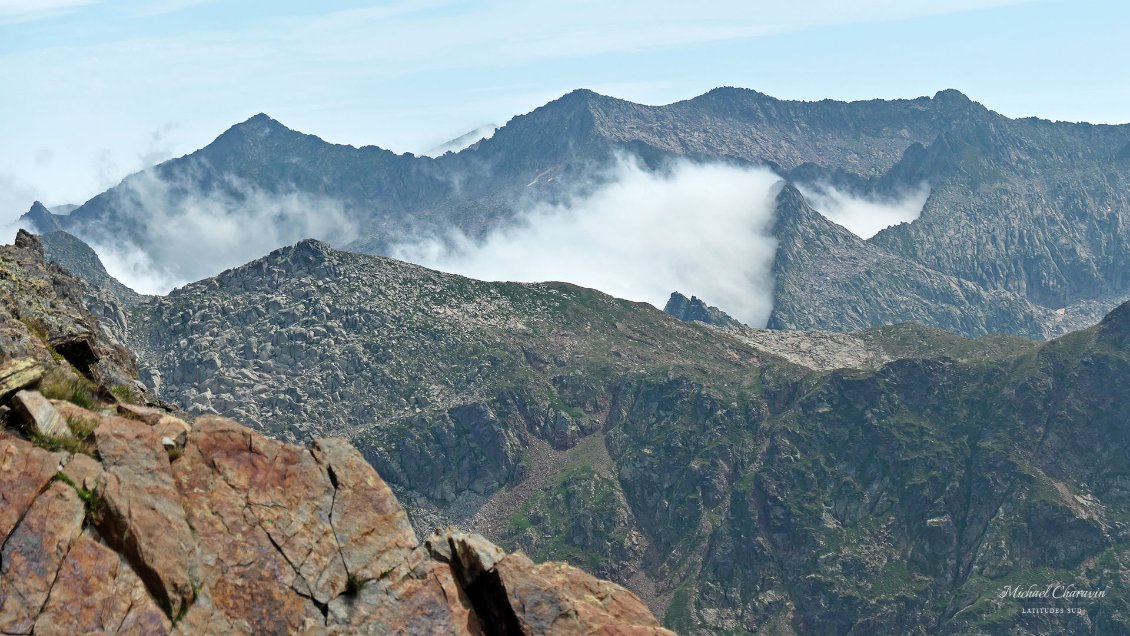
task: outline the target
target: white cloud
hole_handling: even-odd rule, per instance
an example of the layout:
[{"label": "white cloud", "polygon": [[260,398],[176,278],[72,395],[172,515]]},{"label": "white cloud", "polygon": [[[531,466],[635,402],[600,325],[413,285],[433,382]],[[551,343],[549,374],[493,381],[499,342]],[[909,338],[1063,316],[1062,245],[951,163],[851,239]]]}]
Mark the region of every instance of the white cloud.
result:
[{"label": "white cloud", "polygon": [[135,228],[141,233],[140,246],[125,240],[110,230],[88,227],[75,228],[74,232],[96,250],[111,275],[141,293],[165,293],[177,286],[211,276],[259,257],[276,248],[313,236],[340,245],[356,238],[356,227],[340,203],[330,198],[303,193],[268,193],[230,178],[217,190],[202,194],[192,184],[163,181],[151,171],[132,176],[122,183],[123,195],[129,201],[118,208],[124,217],[117,220]]},{"label": "white cloud", "polygon": [[767,170],[681,161],[663,173],[648,172],[632,159],[622,159],[614,169],[611,180],[560,205],[537,205],[519,217],[517,225],[495,231],[478,243],[458,235],[394,246],[392,255],[415,263],[484,280],[564,281],[595,288],[615,296],[663,306],[672,290],[696,295],[752,325],[764,326],[772,308],[772,268],[777,242],[769,233],[781,179]]},{"label": "white cloud", "polygon": [[827,184],[797,186],[813,208],[830,220],[844,227],[861,238],[870,238],[884,228],[901,223],[913,221],[919,217],[930,193],[930,187],[924,183],[891,197],[867,197],[855,195]]}]

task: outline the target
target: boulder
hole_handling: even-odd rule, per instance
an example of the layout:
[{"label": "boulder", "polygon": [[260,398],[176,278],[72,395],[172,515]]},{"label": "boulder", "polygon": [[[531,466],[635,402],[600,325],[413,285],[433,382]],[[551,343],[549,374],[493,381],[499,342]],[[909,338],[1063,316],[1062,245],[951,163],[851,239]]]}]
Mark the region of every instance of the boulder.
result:
[{"label": "boulder", "polygon": [[43,366],[33,358],[24,357],[12,359],[0,364],[0,400],[5,400],[16,392],[34,384],[42,378],[45,372]]},{"label": "boulder", "polygon": [[168,440],[165,446],[174,446],[182,448],[186,442],[188,432],[192,429],[187,422],[165,411],[152,407],[121,403],[116,407],[119,414],[127,418],[137,420],[153,427],[162,440]]},{"label": "boulder", "polygon": [[36,391],[21,390],[14,395],[11,401],[14,414],[19,418],[25,430],[32,434],[50,437],[71,437],[72,433],[65,419],[45,397]]},{"label": "boulder", "polygon": [[328,608],[327,623],[335,633],[380,635],[387,634],[426,634],[479,635],[493,632],[483,626],[468,597],[455,579],[450,567],[445,563],[434,560],[425,548],[418,548],[409,554],[406,560],[380,579],[366,582],[359,591],[341,596],[331,602]]},{"label": "boulder", "polygon": [[425,543],[434,558],[450,563],[456,579],[469,598],[478,616],[489,624],[502,627],[502,633],[547,634],[674,634],[660,626],[643,601],[631,592],[616,584],[598,579],[577,568],[561,563],[535,564],[522,553],[508,554],[481,536],[449,528],[436,531]]},{"label": "boulder", "polygon": [[505,556],[493,567],[523,633],[560,635],[605,633],[642,635],[649,634],[674,636],[674,632],[662,628],[640,598],[617,584],[598,579],[579,569],[565,564],[552,562],[535,564],[520,552]]},{"label": "boulder", "polygon": [[105,471],[99,462],[86,454],[73,454],[63,465],[61,473],[71,480],[77,487],[89,491],[93,491],[99,487]]},{"label": "boulder", "polygon": [[199,625],[216,624],[231,625],[235,631],[262,633],[292,633],[316,624],[325,626],[325,618],[318,606],[345,591],[348,581],[329,519],[333,498],[333,485],[309,452],[266,438],[224,418],[206,417],[196,420],[181,458],[172,466],[187,514],[202,547],[201,587],[206,603],[190,610],[185,620]]}]

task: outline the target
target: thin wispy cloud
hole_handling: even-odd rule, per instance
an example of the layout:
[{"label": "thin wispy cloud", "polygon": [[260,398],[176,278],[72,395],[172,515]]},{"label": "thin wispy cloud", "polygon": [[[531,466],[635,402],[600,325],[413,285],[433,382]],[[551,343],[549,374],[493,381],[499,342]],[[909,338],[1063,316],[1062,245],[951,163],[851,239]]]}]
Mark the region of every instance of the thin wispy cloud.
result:
[{"label": "thin wispy cloud", "polygon": [[155,1],[147,2],[133,14],[138,17],[150,17],[154,16],[165,15],[200,6],[214,4],[221,0],[161,0]]},{"label": "thin wispy cloud", "polygon": [[0,0],[0,24],[11,24],[37,21],[60,15],[70,10],[93,3],[97,0]]}]

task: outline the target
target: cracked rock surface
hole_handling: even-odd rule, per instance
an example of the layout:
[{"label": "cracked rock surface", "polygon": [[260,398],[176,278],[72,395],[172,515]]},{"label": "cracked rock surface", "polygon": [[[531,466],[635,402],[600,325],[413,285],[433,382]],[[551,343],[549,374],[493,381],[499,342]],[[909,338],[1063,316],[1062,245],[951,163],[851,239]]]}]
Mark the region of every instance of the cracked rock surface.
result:
[{"label": "cracked rock surface", "polygon": [[[94,433],[100,459],[80,454],[65,459],[65,466],[100,465],[74,473],[94,475],[92,490],[86,478],[54,477],[61,458],[5,432],[1,438],[0,486],[5,494],[3,560],[0,570],[0,627],[4,634],[151,633],[459,634],[533,633],[666,633],[639,598],[623,588],[563,564],[535,565],[521,553],[509,555],[480,536],[449,529],[429,540],[451,546],[445,554],[420,545],[392,491],[352,446],[340,439],[319,439],[309,448],[274,441],[223,417],[202,417],[192,425],[182,454],[171,460],[148,423],[89,412],[86,418],[102,421]],[[510,632],[492,619],[507,615],[520,631]]]}]

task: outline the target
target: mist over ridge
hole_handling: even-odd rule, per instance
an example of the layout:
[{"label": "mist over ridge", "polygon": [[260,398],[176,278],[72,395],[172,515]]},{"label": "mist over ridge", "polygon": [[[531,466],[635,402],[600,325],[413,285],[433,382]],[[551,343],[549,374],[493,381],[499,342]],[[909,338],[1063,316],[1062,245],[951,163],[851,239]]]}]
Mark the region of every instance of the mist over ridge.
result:
[{"label": "mist over ridge", "polygon": [[445,271],[485,280],[532,282],[559,280],[590,287],[621,298],[644,301],[661,308],[672,290],[688,289],[720,305],[750,325],[765,326],[772,308],[772,266],[776,242],[770,231],[776,193],[782,183],[778,176],[765,169],[679,161],[659,172],[648,172],[636,158],[621,156],[609,172],[608,179],[592,191],[557,204],[539,203],[519,213],[513,223],[475,241],[457,233],[394,245],[391,251],[393,257]]}]

